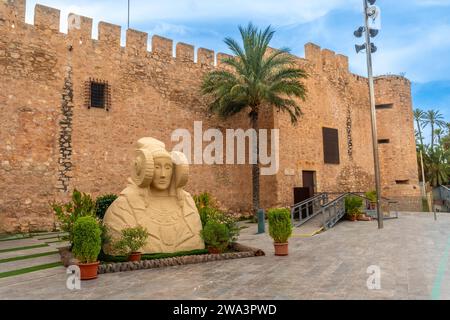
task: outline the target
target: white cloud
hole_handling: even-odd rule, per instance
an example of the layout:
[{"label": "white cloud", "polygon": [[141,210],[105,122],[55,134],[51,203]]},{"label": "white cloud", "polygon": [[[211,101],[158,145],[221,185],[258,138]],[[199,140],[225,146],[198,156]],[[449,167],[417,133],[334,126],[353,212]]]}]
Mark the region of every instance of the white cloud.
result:
[{"label": "white cloud", "polygon": [[[394,73],[398,74],[405,72],[407,77],[413,81],[424,82],[428,81],[448,79],[448,72],[450,72],[450,68],[447,61],[450,50],[450,37],[447,36],[450,34],[450,25],[438,25],[430,24],[426,29],[414,34],[414,38],[405,39],[391,38],[385,41],[381,41],[379,45],[379,51],[374,54],[374,73],[379,74]],[[354,65],[353,66],[358,73],[364,74],[366,69],[365,61],[359,55],[353,58]]]},{"label": "white cloud", "polygon": [[448,0],[416,0],[415,3],[416,5],[421,6],[450,6],[450,1]]},{"label": "white cloud", "polygon": [[[361,5],[360,0],[300,0],[258,0],[223,0],[219,1],[203,0],[174,0],[170,1],[150,0],[131,0],[131,21],[135,24],[140,24],[148,22],[163,21],[169,22],[180,21],[190,22],[246,18],[248,20],[257,20],[268,21],[272,24],[280,26],[296,23],[304,23],[313,21],[338,8],[354,8],[359,10]],[[46,0],[28,0],[27,21],[31,23],[36,2],[56,8],[61,10],[62,22],[62,31],[66,31],[66,16],[71,12],[94,18],[95,21],[103,20],[107,22],[126,25],[127,17],[127,1],[123,0],[103,1],[92,1],[80,0],[68,1]]]},{"label": "white cloud", "polygon": [[171,34],[181,35],[181,36],[186,34],[189,32],[189,28],[185,26],[181,25],[166,23],[158,23],[155,27],[146,31],[150,34],[156,34],[160,35]]}]

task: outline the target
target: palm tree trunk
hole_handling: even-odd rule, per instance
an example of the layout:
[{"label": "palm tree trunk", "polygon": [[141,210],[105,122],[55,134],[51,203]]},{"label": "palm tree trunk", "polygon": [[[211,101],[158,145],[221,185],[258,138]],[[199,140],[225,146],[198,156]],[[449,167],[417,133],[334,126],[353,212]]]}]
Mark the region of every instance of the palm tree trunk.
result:
[{"label": "palm tree trunk", "polygon": [[421,126],[419,121],[418,119],[416,120],[418,129],[420,142],[421,143],[421,147],[423,150],[423,139],[422,135]]},{"label": "palm tree trunk", "polygon": [[252,207],[255,218],[257,217],[257,213],[260,208],[260,179],[259,156],[259,140],[258,142],[259,137],[258,133],[259,131],[258,116],[258,111],[252,111],[251,116],[251,123],[252,127],[256,132],[257,136],[256,143],[256,164],[252,164],[252,203],[253,207]]},{"label": "palm tree trunk", "polygon": [[431,122],[431,149],[434,150],[434,122]]}]

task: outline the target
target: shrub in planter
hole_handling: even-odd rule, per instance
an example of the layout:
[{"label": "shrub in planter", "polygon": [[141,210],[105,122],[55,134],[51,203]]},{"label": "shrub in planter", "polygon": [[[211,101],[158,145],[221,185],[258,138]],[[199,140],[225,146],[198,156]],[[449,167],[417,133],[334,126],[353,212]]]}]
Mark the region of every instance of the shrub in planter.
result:
[{"label": "shrub in planter", "polygon": [[269,226],[269,235],[273,238],[274,242],[275,251],[275,255],[279,255],[281,256],[288,255],[288,240],[292,234],[293,227],[291,221],[291,214],[289,210],[290,209],[281,208],[277,209],[273,209],[269,210],[267,214]]},{"label": "shrub in planter", "polygon": [[228,246],[230,242],[230,233],[226,225],[213,220],[209,220],[201,232],[201,236],[204,241],[207,248],[210,253],[220,253],[224,251]]},{"label": "shrub in planter", "polygon": [[95,207],[96,215],[99,219],[103,219],[106,212],[110,205],[117,199],[117,195],[113,194],[109,194],[98,197],[95,202]]},{"label": "shrub in planter", "polygon": [[209,207],[203,207],[199,209],[199,213],[202,225],[203,229],[210,218],[211,217],[213,217],[217,215],[217,209]]},{"label": "shrub in planter", "polygon": [[128,256],[128,261],[140,261],[142,253],[138,251],[147,243],[147,241],[149,234],[145,228],[138,226],[140,227],[122,229],[121,233],[122,233],[121,237],[114,245],[114,249],[120,254]]},{"label": "shrub in planter", "polygon": [[194,195],[193,198],[197,208],[199,210],[205,207],[214,207],[212,197],[209,193],[205,192],[198,195]]},{"label": "shrub in planter", "polygon": [[363,204],[363,199],[359,197],[355,196],[349,196],[345,198],[345,210],[347,215],[350,220],[354,221],[361,215],[361,211],[360,210]]},{"label": "shrub in planter", "polygon": [[73,245],[72,252],[76,259],[78,259],[81,273],[81,279],[84,280],[93,279],[97,277],[97,270],[99,262],[96,261],[101,249],[101,230],[96,219],[93,217],[87,216],[85,217],[81,217],[76,220],[73,226]]},{"label": "shrub in planter", "polygon": [[369,199],[370,203],[370,205],[369,209],[374,210],[376,208],[377,200],[377,192],[375,191],[370,191],[365,193],[365,197]]},{"label": "shrub in planter", "polygon": [[61,230],[68,233],[68,235],[63,237],[64,240],[68,240],[73,247],[73,227],[78,218],[86,216],[95,217],[95,203],[92,199],[89,194],[82,193],[75,189],[72,194],[71,202],[64,204],[53,203],[51,206],[60,224]]},{"label": "shrub in planter", "polygon": [[239,235],[240,230],[236,219],[233,217],[217,209],[214,209],[208,212],[207,221],[212,221],[216,222],[220,224],[224,224],[228,228],[229,234],[229,242],[235,242],[237,239]]},{"label": "shrub in planter", "polygon": [[210,194],[205,192],[199,195],[194,196],[194,200],[198,209],[203,228],[205,227],[208,221],[214,221],[227,226],[230,236],[230,242],[236,241],[239,235],[240,228],[238,227],[237,220],[233,217],[227,214],[220,210],[216,207],[215,202],[213,198]]}]

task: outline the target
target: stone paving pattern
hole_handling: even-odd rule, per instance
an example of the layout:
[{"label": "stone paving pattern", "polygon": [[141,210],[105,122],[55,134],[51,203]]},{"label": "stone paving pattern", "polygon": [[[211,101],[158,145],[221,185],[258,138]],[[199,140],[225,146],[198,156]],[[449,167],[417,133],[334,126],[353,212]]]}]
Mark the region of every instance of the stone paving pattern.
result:
[{"label": "stone paving pattern", "polygon": [[[248,224],[248,228],[242,230],[240,243],[260,248],[266,252],[266,256],[208,263],[101,275],[98,279],[84,282],[80,291],[71,291],[66,288],[66,276],[64,267],[59,267],[10,278],[0,279],[0,299],[431,299],[431,294],[436,281],[438,269],[448,248],[450,232],[450,214],[438,214],[438,221],[434,221],[432,214],[414,213],[401,213],[399,219],[386,221],[384,230],[377,230],[377,222],[341,222],[335,228],[310,238],[293,237],[290,241],[290,255],[286,257],[274,257],[272,241],[267,234],[256,235],[257,224]],[[366,286],[367,275],[366,270],[369,265],[379,265],[381,269],[381,290],[368,290]],[[441,299],[450,299],[449,261],[444,261],[444,275],[439,294]]]},{"label": "stone paving pattern", "polygon": [[[30,238],[4,241],[0,241],[0,250],[12,249],[17,248],[22,248],[21,250],[10,251],[6,252],[0,252],[0,260],[18,257],[23,257],[32,255],[58,251],[58,247],[68,246],[66,241],[61,242],[47,243],[59,240],[58,236],[62,233],[47,233],[43,234],[37,234]],[[6,262],[0,262],[0,273],[46,264],[60,261],[60,255],[57,253],[44,256]],[[23,249],[22,247],[25,247],[46,244],[48,246],[28,249]]]}]

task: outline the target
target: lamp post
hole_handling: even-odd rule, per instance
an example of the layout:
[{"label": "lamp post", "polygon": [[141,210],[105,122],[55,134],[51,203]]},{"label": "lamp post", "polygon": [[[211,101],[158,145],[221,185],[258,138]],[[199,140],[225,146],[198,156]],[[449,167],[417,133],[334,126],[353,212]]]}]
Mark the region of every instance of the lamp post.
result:
[{"label": "lamp post", "polygon": [[[383,214],[381,208],[381,184],[380,169],[378,147],[378,139],[377,130],[374,84],[372,64],[372,53],[376,52],[377,48],[371,41],[371,37],[375,37],[378,34],[379,26],[377,30],[374,26],[380,21],[375,21],[379,18],[380,12],[378,7],[373,6],[377,0],[363,0],[364,14],[365,27],[361,27],[353,34],[357,37],[361,37],[364,32],[365,34],[365,44],[360,46],[355,45],[357,53],[362,50],[366,49],[367,68],[368,72],[369,94],[370,98],[371,120],[372,138],[374,162],[375,179],[377,198],[377,208],[378,228],[383,229]],[[372,19],[371,23],[369,19]]]}]

